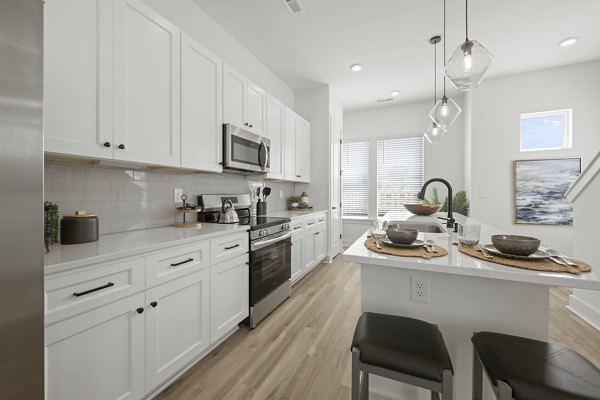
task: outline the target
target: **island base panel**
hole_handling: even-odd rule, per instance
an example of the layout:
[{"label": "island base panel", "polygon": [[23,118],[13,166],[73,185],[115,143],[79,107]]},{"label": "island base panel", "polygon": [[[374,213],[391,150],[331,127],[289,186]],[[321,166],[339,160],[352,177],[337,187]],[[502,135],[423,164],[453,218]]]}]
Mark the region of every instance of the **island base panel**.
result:
[{"label": "island base panel", "polygon": [[[416,318],[437,324],[442,332],[454,366],[454,399],[470,399],[472,379],[472,347],[470,339],[475,331],[490,331],[522,336],[542,340],[549,340],[549,288],[546,286],[477,277],[469,277],[430,272],[363,264],[361,270],[362,312],[367,311],[406,316]],[[429,392],[383,378],[372,376],[370,380],[371,399],[418,400],[431,398]],[[411,300],[411,276],[429,278],[430,303],[419,303]],[[484,384],[484,400],[495,400],[487,380]]]}]

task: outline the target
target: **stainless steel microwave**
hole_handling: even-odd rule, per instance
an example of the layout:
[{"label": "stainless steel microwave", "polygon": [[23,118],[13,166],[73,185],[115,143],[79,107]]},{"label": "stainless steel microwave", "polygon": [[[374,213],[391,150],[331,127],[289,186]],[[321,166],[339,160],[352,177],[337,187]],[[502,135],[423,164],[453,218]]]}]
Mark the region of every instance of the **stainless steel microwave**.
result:
[{"label": "stainless steel microwave", "polygon": [[224,172],[228,172],[245,174],[266,173],[270,171],[270,153],[271,141],[267,138],[230,124],[224,124],[223,129],[223,164]]}]

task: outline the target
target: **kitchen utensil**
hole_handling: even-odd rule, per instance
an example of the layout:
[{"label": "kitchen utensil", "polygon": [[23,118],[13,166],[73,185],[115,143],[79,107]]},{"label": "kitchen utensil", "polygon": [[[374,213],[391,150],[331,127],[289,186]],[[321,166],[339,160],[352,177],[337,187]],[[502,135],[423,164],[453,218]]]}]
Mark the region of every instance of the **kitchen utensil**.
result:
[{"label": "kitchen utensil", "polygon": [[481,226],[476,224],[460,224],[458,231],[458,239],[461,244],[465,246],[474,246],[478,244],[480,236]]},{"label": "kitchen utensil", "polygon": [[218,222],[221,223],[226,224],[239,223],[239,218],[237,212],[236,212],[232,202],[229,198],[222,201],[221,212],[219,213]]},{"label": "kitchen utensil", "polygon": [[371,234],[374,239],[375,239],[378,250],[380,247],[380,243],[381,239],[385,237],[386,235],[387,222],[382,220],[376,220],[371,223]]},{"label": "kitchen utensil", "polygon": [[263,200],[265,203],[267,198],[271,193],[271,188],[269,187],[265,187],[263,190]]},{"label": "kitchen utensil", "polygon": [[528,256],[535,253],[539,248],[541,243],[540,239],[532,237],[516,235],[493,235],[491,239],[494,246],[497,250],[505,254],[508,254],[520,256]]},{"label": "kitchen utensil", "polygon": [[416,215],[422,215],[427,216],[432,215],[436,213],[441,209],[442,205],[431,205],[416,203],[410,203],[408,204],[404,204],[404,207],[410,212]]},{"label": "kitchen utensil", "polygon": [[555,250],[551,249],[546,249],[545,251],[552,256],[559,259],[569,266],[572,266],[577,267],[577,264],[569,260],[559,252]]},{"label": "kitchen utensil", "polygon": [[551,256],[549,259],[550,260],[557,264],[568,267],[568,265],[560,259],[556,257]]},{"label": "kitchen utensil", "polygon": [[382,243],[387,246],[399,248],[404,248],[409,249],[422,247],[426,247],[427,250],[426,242],[422,240],[417,240],[409,244],[400,244],[392,242],[389,238],[385,237],[381,239],[381,243]]},{"label": "kitchen utensil", "polygon": [[431,250],[431,252],[436,253],[440,252],[436,249],[435,241],[431,240],[426,240],[426,246],[428,246]]},{"label": "kitchen utensil", "polygon": [[481,247],[492,255],[495,255],[507,258],[526,260],[538,260],[547,259],[551,257],[548,253],[544,251],[538,250],[534,253],[527,256],[523,256],[506,253],[499,251],[494,245],[488,244]]},{"label": "kitchen utensil", "polygon": [[256,196],[260,201],[260,195],[261,189],[259,186],[256,190]]},{"label": "kitchen utensil", "polygon": [[392,224],[388,224],[386,231],[387,236],[393,243],[400,244],[409,244],[414,242],[417,238],[419,231],[414,229],[401,228],[396,226]]},{"label": "kitchen utensil", "polygon": [[493,259],[493,256],[488,253],[483,246],[479,244],[479,245],[476,246],[476,250],[477,250],[483,254],[485,258],[489,259]]},{"label": "kitchen utensil", "polygon": [[60,222],[60,238],[61,244],[79,244],[97,241],[99,236],[99,218],[94,214],[89,214],[85,211],[76,211],[74,215],[64,215]]}]

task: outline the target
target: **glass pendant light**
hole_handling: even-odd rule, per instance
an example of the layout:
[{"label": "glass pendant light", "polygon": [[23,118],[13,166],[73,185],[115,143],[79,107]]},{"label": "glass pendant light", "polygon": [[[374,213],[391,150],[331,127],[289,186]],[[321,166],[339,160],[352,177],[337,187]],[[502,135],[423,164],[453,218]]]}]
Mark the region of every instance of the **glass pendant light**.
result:
[{"label": "glass pendant light", "polygon": [[[446,132],[446,128],[440,125],[439,121],[433,120],[431,124],[430,123],[428,127],[424,134],[424,136],[430,144],[435,144],[442,140]],[[437,67],[437,50],[436,46],[441,40],[440,36],[435,36],[430,39],[430,43],[434,45],[434,105],[437,98],[437,82],[436,78],[437,72],[436,65]]]},{"label": "glass pendant light", "polygon": [[458,90],[467,91],[476,88],[482,80],[484,75],[489,69],[495,60],[495,58],[485,47],[475,40],[469,40],[468,35],[468,0],[465,0],[465,12],[466,34],[465,42],[460,45],[454,52],[445,67],[444,74]]},{"label": "glass pendant light", "polygon": [[[462,110],[454,100],[446,96],[446,79],[444,79],[443,90],[443,96],[434,106],[430,112],[429,115],[432,121],[437,122],[445,128],[449,127],[455,122]],[[446,0],[444,0],[443,5],[444,5],[443,20],[443,57],[444,55],[443,61],[446,62]]]}]

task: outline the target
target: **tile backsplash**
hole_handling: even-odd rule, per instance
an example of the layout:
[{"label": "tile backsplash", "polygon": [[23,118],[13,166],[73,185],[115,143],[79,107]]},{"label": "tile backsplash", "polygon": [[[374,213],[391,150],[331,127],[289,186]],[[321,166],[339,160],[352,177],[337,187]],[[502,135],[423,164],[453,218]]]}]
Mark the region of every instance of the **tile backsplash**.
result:
[{"label": "tile backsplash", "polygon": [[[249,193],[249,182],[244,176],[228,174],[192,174],[149,172],[141,170],[102,167],[52,162],[45,162],[45,200],[58,203],[60,215],[71,214],[78,210],[84,210],[97,215],[100,222],[100,234],[111,233],[173,225],[176,218],[175,209],[179,204],[173,204],[173,190],[181,187],[191,203],[197,203],[197,196],[201,194],[224,193]],[[287,209],[286,198],[294,193],[294,184],[281,182],[265,181],[265,185],[272,188],[272,193],[269,197],[269,211],[279,211]],[[278,197],[283,190],[283,198]]]}]

